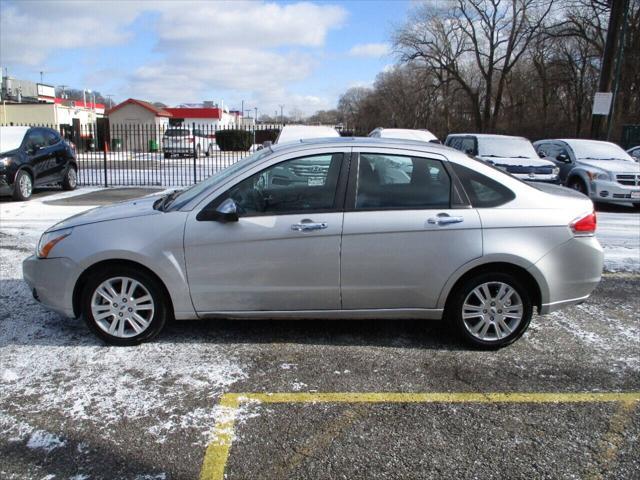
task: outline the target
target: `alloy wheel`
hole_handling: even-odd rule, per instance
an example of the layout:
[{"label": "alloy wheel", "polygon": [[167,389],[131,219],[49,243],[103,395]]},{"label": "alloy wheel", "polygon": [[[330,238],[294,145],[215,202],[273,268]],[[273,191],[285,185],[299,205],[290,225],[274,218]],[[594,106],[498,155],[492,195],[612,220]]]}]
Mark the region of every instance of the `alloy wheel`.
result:
[{"label": "alloy wheel", "polygon": [[28,174],[24,174],[20,176],[19,183],[20,192],[24,198],[30,198],[32,191],[32,183],[31,178]]},{"label": "alloy wheel", "polygon": [[70,168],[67,174],[68,182],[70,188],[71,186],[71,190],[75,188],[77,184],[77,176],[76,172],[74,168]]},{"label": "alloy wheel", "polygon": [[500,341],[515,332],[522,321],[524,309],[521,297],[513,287],[503,282],[488,282],[477,286],[465,298],[462,308],[462,317],[465,328],[475,338],[485,341]]},{"label": "alloy wheel", "polygon": [[140,282],[129,277],[113,277],[104,281],[95,289],[91,299],[91,312],[97,326],[106,333],[118,338],[130,338],[138,335],[145,331],[150,325],[154,315],[155,308],[153,299],[148,289]]}]

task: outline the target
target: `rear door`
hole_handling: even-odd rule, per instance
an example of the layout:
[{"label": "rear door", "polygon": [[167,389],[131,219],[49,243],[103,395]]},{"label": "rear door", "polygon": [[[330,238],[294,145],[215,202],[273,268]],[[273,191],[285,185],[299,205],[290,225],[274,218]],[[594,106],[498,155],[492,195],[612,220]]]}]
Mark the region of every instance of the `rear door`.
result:
[{"label": "rear door", "polygon": [[439,295],[445,283],[460,266],[482,255],[482,233],[478,214],[475,209],[458,207],[452,179],[442,156],[391,149],[356,148],[357,154],[352,163],[344,221],[342,247],[341,288],[343,309],[388,309],[392,308],[435,309]]}]

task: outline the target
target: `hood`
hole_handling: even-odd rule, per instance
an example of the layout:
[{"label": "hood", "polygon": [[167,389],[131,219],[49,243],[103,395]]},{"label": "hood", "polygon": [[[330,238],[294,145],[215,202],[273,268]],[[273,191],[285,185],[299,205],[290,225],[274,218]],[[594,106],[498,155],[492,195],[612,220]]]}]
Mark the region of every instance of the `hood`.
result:
[{"label": "hood", "polygon": [[539,158],[525,158],[503,157],[495,158],[497,157],[487,157],[480,155],[479,158],[481,158],[483,161],[492,163],[495,165],[507,165],[512,166],[535,167],[557,167],[553,162]]},{"label": "hood", "polygon": [[91,209],[63,220],[46,231],[52,231],[100,222],[152,215],[163,213],[153,209],[153,203],[162,195],[154,195],[152,196],[112,204]]},{"label": "hood", "polygon": [[633,161],[619,160],[602,160],[580,159],[577,161],[581,164],[594,167],[605,171],[617,173],[640,173],[640,164]]},{"label": "hood", "polygon": [[13,149],[15,150],[9,150],[0,152],[0,157],[12,156],[18,153],[18,149]]}]

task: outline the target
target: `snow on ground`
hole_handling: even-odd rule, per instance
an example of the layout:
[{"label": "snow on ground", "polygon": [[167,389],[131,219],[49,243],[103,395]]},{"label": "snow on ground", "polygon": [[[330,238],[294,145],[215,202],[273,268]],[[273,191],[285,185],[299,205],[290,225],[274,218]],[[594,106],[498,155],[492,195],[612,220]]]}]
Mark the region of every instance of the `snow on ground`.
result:
[{"label": "snow on ground", "polygon": [[597,212],[597,218],[598,224],[596,236],[604,248],[605,260],[605,270],[611,272],[640,272],[640,213],[631,211],[629,212]]},{"label": "snow on ground", "polygon": [[[10,411],[0,411],[0,435],[19,439],[36,448],[56,448],[66,439],[58,437],[56,432],[21,423],[18,418],[37,411],[60,416],[67,422],[91,427],[108,439],[116,423],[129,420],[143,420],[151,439],[162,444],[176,429],[193,428],[200,432],[204,444],[217,416],[224,416],[224,412],[214,409],[218,396],[236,382],[247,377],[246,370],[233,344],[219,343],[188,335],[177,341],[158,341],[131,348],[106,347],[96,340],[79,320],[67,319],[47,311],[33,300],[22,278],[21,261],[32,254],[41,233],[56,222],[91,207],[48,205],[44,202],[97,190],[97,188],[85,188],[74,192],[65,192],[26,202],[0,201],[0,405],[11,406]],[[605,213],[599,213],[598,237],[604,247],[606,270],[640,272],[640,215],[636,213]],[[304,389],[306,384],[297,382],[293,390]],[[282,369],[292,369],[295,364],[283,364]],[[599,338],[586,339],[598,344]]]},{"label": "snow on ground", "polygon": [[[75,192],[61,193],[25,202],[0,201],[0,406],[0,435],[26,442],[33,448],[56,448],[56,441],[65,442],[54,433],[22,425],[17,419],[36,411],[63,418],[65,422],[91,428],[107,439],[117,422],[139,419],[144,422],[151,439],[162,443],[174,424],[201,431],[202,445],[206,443],[208,433],[215,423],[217,397],[236,381],[246,377],[243,366],[235,356],[232,346],[197,338],[180,338],[180,342],[154,342],[131,348],[106,347],[91,335],[81,321],[62,317],[46,310],[31,298],[29,290],[22,280],[21,261],[33,253],[40,234],[56,222],[91,207],[53,206],[42,202],[89,192],[96,189],[80,189]],[[10,410],[3,411],[10,404]]]}]

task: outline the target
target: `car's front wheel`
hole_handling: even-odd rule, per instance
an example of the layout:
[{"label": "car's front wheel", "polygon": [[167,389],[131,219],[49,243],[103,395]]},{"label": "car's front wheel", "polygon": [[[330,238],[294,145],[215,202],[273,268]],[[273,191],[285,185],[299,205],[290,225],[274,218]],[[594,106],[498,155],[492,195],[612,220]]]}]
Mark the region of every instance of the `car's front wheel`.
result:
[{"label": "car's front wheel", "polygon": [[531,321],[533,310],[531,295],[520,280],[511,274],[503,273],[484,273],[466,280],[457,288],[447,306],[447,314],[465,341],[475,346],[486,348],[499,348],[510,344],[522,336]]},{"label": "car's front wheel", "polygon": [[582,179],[578,178],[574,178],[569,181],[569,182],[567,186],[570,188],[574,189],[587,196],[589,195],[587,186],[586,185]]},{"label": "car's front wheel", "polygon": [[16,174],[14,181],[13,199],[19,201],[23,201],[27,200],[31,197],[33,189],[33,181],[31,175],[27,171],[23,170],[19,170]]},{"label": "car's front wheel", "polygon": [[62,186],[63,190],[68,190],[66,191],[74,190],[77,186],[77,174],[76,170],[73,166],[69,166],[62,181]]},{"label": "car's front wheel", "polygon": [[152,338],[161,331],[167,320],[167,304],[162,287],[157,279],[143,271],[124,266],[106,268],[97,274],[92,276],[84,287],[82,299],[82,312],[86,322],[93,332],[109,344],[122,346],[135,345]]}]

